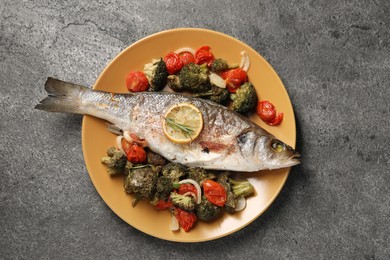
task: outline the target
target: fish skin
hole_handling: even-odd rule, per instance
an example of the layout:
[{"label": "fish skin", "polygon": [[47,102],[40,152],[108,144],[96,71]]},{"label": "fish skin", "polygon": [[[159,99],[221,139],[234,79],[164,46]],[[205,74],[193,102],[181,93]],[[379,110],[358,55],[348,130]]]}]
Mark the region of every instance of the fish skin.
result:
[{"label": "fish skin", "polygon": [[[51,112],[65,112],[81,114],[86,114],[106,120],[122,130],[132,132],[146,139],[149,148],[153,151],[164,156],[167,160],[180,163],[189,167],[202,167],[206,169],[225,170],[247,172],[288,167],[299,164],[299,154],[289,146],[281,142],[283,151],[277,152],[271,148],[271,144],[276,141],[280,142],[272,135],[245,117],[221,105],[205,100],[168,92],[146,92],[123,94],[117,94],[101,91],[92,90],[86,87],[49,78],[44,86],[49,95],[34,108]],[[203,130],[193,142],[185,144],[177,144],[170,141],[163,132],[162,123],[164,114],[173,106],[180,103],[189,103],[197,107],[202,113],[204,124]]]}]

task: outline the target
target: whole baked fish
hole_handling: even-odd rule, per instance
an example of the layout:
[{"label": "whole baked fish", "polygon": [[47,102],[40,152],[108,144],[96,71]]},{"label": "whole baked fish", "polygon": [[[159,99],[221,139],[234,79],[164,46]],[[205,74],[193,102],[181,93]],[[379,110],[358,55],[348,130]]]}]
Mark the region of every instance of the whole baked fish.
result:
[{"label": "whole baked fish", "polygon": [[[299,164],[299,155],[296,151],[273,136],[245,117],[225,107],[203,99],[194,98],[175,93],[165,92],[148,92],[120,94],[92,90],[86,87],[49,78],[44,86],[49,95],[34,108],[51,112],[65,112],[81,114],[86,114],[106,120],[122,130],[137,134],[146,140],[150,149],[171,161],[180,163],[189,167],[202,167],[207,169],[241,171],[247,172],[288,167]],[[186,102],[197,107],[202,113],[204,124],[203,130],[195,140],[186,144],[179,144],[171,142],[164,134],[162,126],[162,119],[167,110],[174,105]]]}]

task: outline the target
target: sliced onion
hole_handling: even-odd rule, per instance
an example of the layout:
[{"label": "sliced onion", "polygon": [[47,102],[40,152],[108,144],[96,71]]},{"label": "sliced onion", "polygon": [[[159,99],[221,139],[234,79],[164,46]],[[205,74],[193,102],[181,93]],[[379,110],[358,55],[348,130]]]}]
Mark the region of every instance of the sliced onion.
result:
[{"label": "sliced onion", "polygon": [[171,231],[175,231],[179,230],[179,223],[175,215],[172,212],[171,217],[170,229]]},{"label": "sliced onion", "polygon": [[134,141],[132,137],[131,137],[129,132],[128,131],[124,131],[123,134],[123,136],[126,140],[127,141],[130,143],[134,143]]},{"label": "sliced onion", "polygon": [[195,186],[195,187],[197,191],[197,204],[200,204],[201,202],[201,190],[200,186],[195,180],[191,179],[186,179],[179,181],[179,184],[188,183],[189,183]]},{"label": "sliced onion", "polygon": [[236,199],[236,204],[235,211],[240,211],[244,209],[245,209],[246,205],[246,201],[245,197],[241,196]]},{"label": "sliced onion", "polygon": [[180,48],[175,51],[176,54],[179,54],[185,52],[189,52],[193,55],[195,55],[195,50],[191,48],[187,47],[182,47],[184,48]]},{"label": "sliced onion", "polygon": [[250,65],[250,61],[249,56],[246,51],[242,51],[241,53],[242,59],[241,57],[241,62],[239,67],[245,71],[248,71]]},{"label": "sliced onion", "polygon": [[116,137],[116,143],[119,150],[125,154],[124,150],[123,150],[121,141],[122,141],[123,136],[121,135],[120,135]]},{"label": "sliced onion", "polygon": [[226,88],[226,83],[224,79],[215,73],[211,72],[209,76],[210,82],[216,86],[222,88]]}]

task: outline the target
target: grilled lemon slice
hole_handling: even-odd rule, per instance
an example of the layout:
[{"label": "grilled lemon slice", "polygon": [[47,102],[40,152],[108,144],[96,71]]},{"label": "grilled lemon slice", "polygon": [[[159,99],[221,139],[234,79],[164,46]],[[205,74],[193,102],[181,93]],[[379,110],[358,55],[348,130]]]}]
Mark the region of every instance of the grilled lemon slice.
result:
[{"label": "grilled lemon slice", "polygon": [[203,119],[201,111],[195,106],[189,103],[179,103],[169,108],[169,109],[164,116],[162,123],[164,133],[168,139],[175,143],[183,144],[188,143],[194,140],[198,137],[201,132],[203,128]]}]

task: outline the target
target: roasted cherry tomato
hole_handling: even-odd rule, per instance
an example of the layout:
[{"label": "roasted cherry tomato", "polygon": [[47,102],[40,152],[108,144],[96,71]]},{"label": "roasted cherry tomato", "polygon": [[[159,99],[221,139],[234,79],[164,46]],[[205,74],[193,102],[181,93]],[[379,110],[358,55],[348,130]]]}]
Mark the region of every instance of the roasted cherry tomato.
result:
[{"label": "roasted cherry tomato", "polygon": [[148,80],[144,73],[140,71],[131,71],[126,77],[126,86],[129,91],[136,92],[140,92],[145,91],[148,89],[149,85]]},{"label": "roasted cherry tomato", "polygon": [[225,189],[221,184],[212,180],[205,180],[202,185],[203,189],[203,191],[208,201],[213,204],[221,207],[225,205],[227,197]]},{"label": "roasted cherry tomato", "polygon": [[196,215],[194,213],[185,211],[179,208],[175,208],[173,212],[178,221],[180,226],[187,232],[193,227],[197,219]]},{"label": "roasted cherry tomato", "polygon": [[196,196],[197,194],[197,190],[194,185],[186,183],[182,184],[180,184],[179,188],[178,193],[182,195],[188,192],[191,192],[195,194]]},{"label": "roasted cherry tomato", "polygon": [[167,209],[172,207],[172,202],[169,200],[170,201],[160,200],[156,203],[155,208],[158,209],[162,210]]},{"label": "roasted cherry tomato", "polygon": [[132,162],[133,163],[141,163],[146,162],[146,153],[144,149],[140,146],[138,144],[134,143],[133,144],[127,141],[126,139],[122,138],[121,143],[123,149],[126,155],[128,161]]},{"label": "roasted cherry tomato", "polygon": [[277,113],[275,106],[270,102],[266,100],[261,100],[263,101],[259,101],[256,110],[256,112],[265,123],[272,126],[277,125],[282,121],[283,117],[283,113]]},{"label": "roasted cherry tomato", "polygon": [[274,105],[270,102],[266,100],[262,100],[264,101],[259,101],[256,110],[256,112],[260,117],[263,121],[268,122],[273,120],[276,116],[276,110]]},{"label": "roasted cherry tomato", "polygon": [[268,125],[273,126],[280,124],[283,118],[283,113],[278,113],[274,119],[272,121],[266,122]]},{"label": "roasted cherry tomato", "polygon": [[195,59],[193,54],[189,52],[183,52],[179,54],[179,56],[182,62],[183,62],[183,66],[188,64],[191,63],[195,63]]},{"label": "roasted cherry tomato", "polygon": [[178,54],[174,53],[175,52],[170,52],[163,58],[164,62],[165,62],[168,73],[171,75],[175,74],[180,71],[183,66],[183,63]]},{"label": "roasted cherry tomato", "polygon": [[207,66],[211,66],[211,64],[214,60],[215,59],[214,56],[210,50],[210,47],[208,46],[201,46],[195,53],[195,63],[199,65],[207,63]]},{"label": "roasted cherry tomato", "polygon": [[225,80],[227,87],[228,91],[232,93],[235,93],[238,88],[245,82],[247,81],[247,75],[246,71],[240,68],[235,68],[237,69],[231,69],[222,73],[221,72],[221,77]]}]

